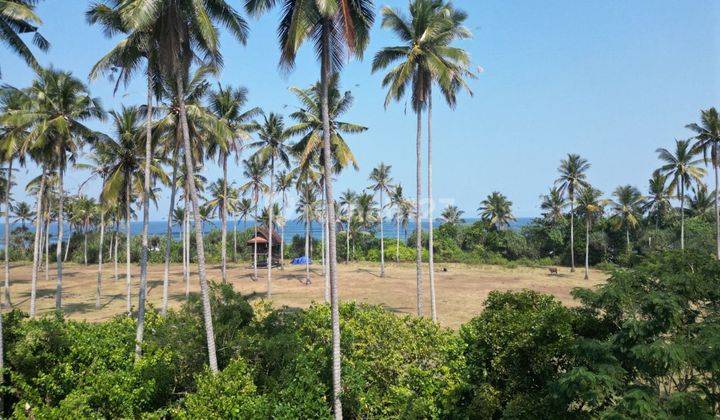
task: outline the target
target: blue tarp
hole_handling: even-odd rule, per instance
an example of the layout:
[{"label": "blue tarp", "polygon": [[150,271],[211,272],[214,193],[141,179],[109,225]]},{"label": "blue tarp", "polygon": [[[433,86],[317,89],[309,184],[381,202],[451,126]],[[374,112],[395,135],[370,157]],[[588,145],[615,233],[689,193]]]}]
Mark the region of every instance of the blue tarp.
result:
[{"label": "blue tarp", "polygon": [[310,259],[309,258],[305,256],[300,256],[302,257],[295,258],[291,260],[291,264],[296,265],[309,263],[310,264],[312,263]]}]

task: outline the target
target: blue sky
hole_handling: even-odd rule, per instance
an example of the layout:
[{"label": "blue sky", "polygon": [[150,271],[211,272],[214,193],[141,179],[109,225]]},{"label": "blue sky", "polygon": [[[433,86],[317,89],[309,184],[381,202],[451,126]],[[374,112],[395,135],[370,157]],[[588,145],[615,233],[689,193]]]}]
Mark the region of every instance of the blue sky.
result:
[{"label": "blue sky", "polygon": [[[485,69],[472,84],[475,96],[462,95],[454,112],[436,99],[434,113],[434,193],[441,206],[452,201],[473,218],[480,201],[492,191],[499,191],[511,198],[516,216],[539,215],[539,197],[552,185],[560,159],[569,152],[581,154],[592,163],[588,180],[608,194],[619,184],[632,184],[645,191],[650,172],[657,166],[656,147],[671,147],[673,140],[691,135],[683,126],[698,119],[699,109],[720,105],[720,4],[716,0],[570,1],[526,2],[455,0],[455,4],[469,13],[467,25],[476,36],[459,44],[470,52],[474,63]],[[381,29],[377,20],[364,62],[348,62],[342,76],[343,89],[352,89],[356,101],[345,119],[371,127],[366,133],[348,138],[361,166],[360,172],[347,171],[338,178],[336,190],[365,188],[369,171],[381,161],[392,166],[392,176],[414,195],[414,115],[405,112],[405,102],[383,108],[385,93],[380,86],[381,74],[370,73],[370,60],[378,49],[398,42],[390,33]],[[311,48],[302,49],[295,71],[284,75],[277,70],[278,51],[275,33],[277,15],[273,13],[258,20],[249,18],[251,33],[246,47],[223,35],[222,51],[226,62],[219,80],[224,84],[243,85],[250,90],[250,103],[263,109],[288,114],[298,105],[287,89],[291,86],[305,87],[315,81],[320,73]],[[44,22],[42,32],[53,44],[48,54],[37,54],[41,63],[68,70],[85,79],[90,68],[117,40],[104,39],[99,28],[85,24],[84,12],[90,2],[79,0],[45,0],[37,9]],[[111,81],[101,80],[88,83],[94,95],[101,97],[107,108],[118,108],[120,103],[137,104],[144,100],[144,88],[141,79],[113,97]],[[1,46],[2,82],[21,87],[29,84],[33,72]],[[166,219],[167,191],[156,210],[152,209],[153,220]],[[88,174],[79,172],[69,175],[68,188],[72,193]],[[19,171],[20,187],[40,171],[30,166]],[[377,1],[376,8],[386,5],[407,8],[406,0]],[[214,165],[208,165],[204,174],[212,181],[221,174]],[[92,184],[86,192],[95,194],[98,188]],[[16,197],[23,200],[22,188],[17,188]],[[95,129],[106,129],[102,123],[94,123]],[[230,0],[239,9],[242,2]]]}]

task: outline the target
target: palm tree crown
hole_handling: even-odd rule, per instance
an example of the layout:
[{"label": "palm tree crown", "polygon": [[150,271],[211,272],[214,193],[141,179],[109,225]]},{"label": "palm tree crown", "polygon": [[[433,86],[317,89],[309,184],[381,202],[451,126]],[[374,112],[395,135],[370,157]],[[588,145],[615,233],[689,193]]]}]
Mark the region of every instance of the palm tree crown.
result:
[{"label": "palm tree crown", "polygon": [[504,195],[498,192],[494,192],[482,201],[478,210],[482,219],[489,223],[497,229],[501,229],[508,226],[510,222],[516,220],[512,213],[512,202],[507,199]]}]

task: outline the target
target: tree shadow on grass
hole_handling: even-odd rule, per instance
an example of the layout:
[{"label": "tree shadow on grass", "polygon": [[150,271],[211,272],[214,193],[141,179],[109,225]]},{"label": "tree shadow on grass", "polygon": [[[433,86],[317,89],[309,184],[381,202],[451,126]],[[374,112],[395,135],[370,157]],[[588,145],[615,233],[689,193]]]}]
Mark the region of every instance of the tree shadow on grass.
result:
[{"label": "tree shadow on grass", "polygon": [[63,304],[63,310],[66,315],[79,314],[84,314],[90,311],[95,311],[96,309],[94,303],[80,302],[75,302],[71,303]]}]

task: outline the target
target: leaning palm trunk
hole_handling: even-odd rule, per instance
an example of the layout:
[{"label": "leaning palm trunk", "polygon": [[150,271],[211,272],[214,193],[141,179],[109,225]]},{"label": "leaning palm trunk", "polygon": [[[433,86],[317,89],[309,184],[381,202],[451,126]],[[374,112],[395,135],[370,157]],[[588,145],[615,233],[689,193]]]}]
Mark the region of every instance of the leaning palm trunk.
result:
[{"label": "leaning palm trunk", "polygon": [[214,373],[218,371],[215,341],[209,295],[208,283],[206,278],[205,265],[204,242],[200,217],[199,201],[194,179],[195,173],[191,149],[189,130],[186,111],[184,100],[183,83],[180,72],[176,76],[180,113],[185,154],[185,160],[188,183],[193,210],[196,245],[201,298],[203,307],[203,315],[207,342],[210,370]]},{"label": "leaning palm trunk", "polygon": [[384,229],[383,225],[384,219],[383,210],[384,212],[383,199],[383,192],[381,188],[380,193],[380,215],[379,219],[380,231],[380,243],[381,247],[380,254],[380,277],[385,277],[384,246]]},{"label": "leaning palm trunk", "polygon": [[[12,181],[12,167],[13,159],[11,158],[8,164],[8,170],[5,201],[5,229],[4,246],[5,268],[4,303],[5,307],[11,307],[10,290],[10,277],[9,254],[10,224],[10,198]],[[0,360],[2,356],[0,353]]]},{"label": "leaning palm trunk", "polygon": [[142,346],[144,335],[145,304],[147,289],[147,271],[148,249],[149,206],[149,193],[151,186],[151,174],[152,142],[152,79],[148,76],[147,111],[144,171],[144,181],[142,197],[143,213],[143,222],[141,238],[140,273],[140,285],[138,297],[138,314],[136,331],[135,350],[135,355],[136,361],[142,356]]},{"label": "leaning palm trunk", "polygon": [[326,176],[325,188],[327,215],[329,221],[328,228],[329,268],[331,288],[332,354],[333,400],[333,412],[336,419],[342,419],[342,409],[341,394],[342,390],[341,367],[340,328],[339,297],[336,261],[337,263],[336,251],[335,214],[332,179],[328,177],[332,174],[332,165],[331,158],[332,154],[329,109],[329,93],[328,95],[330,72],[330,42],[329,35],[331,22],[326,18],[323,23],[325,27],[322,32],[321,73],[321,108],[323,131],[324,172]]},{"label": "leaning palm trunk", "polygon": [[286,195],[285,190],[283,190],[282,199],[282,209],[281,213],[282,221],[281,227],[280,256],[280,269],[284,271],[284,238],[285,220],[284,216],[287,203],[287,199]]},{"label": "leaning palm trunk", "polygon": [[227,155],[224,155],[222,164],[223,170],[223,200],[221,208],[221,275],[223,283],[227,283],[227,197],[228,193],[227,188]]},{"label": "leaning palm trunk", "polygon": [[64,156],[62,156],[60,166],[58,170],[59,182],[58,216],[57,217],[58,229],[56,249],[56,259],[57,271],[56,288],[55,307],[56,311],[61,311],[62,307],[62,271],[63,267],[62,254],[63,228],[64,195],[64,171],[62,165],[64,161]]},{"label": "leaning palm trunk", "polygon": [[420,202],[422,193],[421,188],[422,177],[421,172],[421,157],[422,111],[417,109],[416,148],[416,210],[415,214],[416,230],[416,281],[417,287],[416,291],[417,307],[417,312],[418,316],[423,316],[423,289],[422,266],[422,236],[421,215]]},{"label": "leaning palm trunk", "polygon": [[589,243],[590,237],[589,239],[590,231],[590,221],[589,217],[587,217],[586,224],[586,233],[585,256],[585,272],[584,279],[587,280],[589,279]]},{"label": "leaning palm trunk", "polygon": [[173,240],[172,235],[172,215],[175,203],[177,176],[177,158],[178,154],[177,147],[173,153],[173,166],[171,190],[166,234],[166,238],[164,262],[163,285],[163,293],[161,313],[164,317],[167,313],[169,289],[169,277],[170,263],[171,245]]},{"label": "leaning palm trunk", "polygon": [[67,262],[68,257],[69,253],[71,239],[75,232],[73,231],[73,227],[75,227],[71,224],[68,225],[69,229],[67,237],[67,240],[64,253],[63,262]]},{"label": "leaning palm trunk", "polygon": [[116,216],[114,234],[114,242],[113,246],[114,250],[113,252],[114,264],[114,277],[115,281],[119,280],[118,258],[119,236],[119,218],[117,213]]},{"label": "leaning palm trunk", "polygon": [[187,186],[187,182],[185,182],[184,195],[185,210],[183,214],[182,238],[183,240],[183,277],[185,285],[185,294],[187,300],[189,297],[189,274],[190,254],[189,247],[190,249],[189,234],[189,212]]},{"label": "leaning palm trunk", "polygon": [[42,230],[41,226],[44,225],[42,204],[44,193],[46,177],[45,174],[45,167],[43,166],[42,174],[37,198],[36,209],[36,216],[33,255],[33,266],[31,284],[30,309],[30,317],[34,317],[36,312],[37,280],[42,251],[40,244],[42,236]]},{"label": "leaning palm trunk", "polygon": [[102,282],[103,260],[103,249],[104,243],[105,221],[105,213],[101,206],[100,211],[100,232],[98,254],[98,269],[96,287],[96,309],[100,309],[101,305]]},{"label": "leaning palm trunk", "polygon": [[272,265],[273,243],[273,219],[274,211],[273,207],[274,201],[274,156],[271,157],[270,176],[269,205],[268,206],[268,246],[267,269],[267,295],[269,298],[272,294]]},{"label": "leaning palm trunk", "polygon": [[44,243],[45,251],[45,266],[44,268],[45,282],[48,283],[50,282],[49,277],[49,262],[50,264],[49,249],[50,234],[51,218],[49,208],[46,215],[45,228],[45,239]]},{"label": "leaning palm trunk", "polygon": [[87,258],[87,238],[89,226],[88,225],[88,221],[86,220],[84,221],[83,232],[83,250],[84,264],[86,267],[88,263]]},{"label": "leaning palm trunk", "polygon": [[572,192],[570,195],[570,243],[571,265],[571,272],[575,271],[574,245],[574,195]]},{"label": "leaning palm trunk", "polygon": [[629,226],[630,225],[626,226],[626,249],[628,254],[632,253],[631,252],[630,236],[629,231]]},{"label": "leaning palm trunk", "polygon": [[131,218],[130,203],[131,193],[130,191],[132,178],[132,174],[127,174],[127,181],[125,194],[125,203],[126,207],[125,216],[126,240],[125,242],[126,248],[126,311],[129,315],[132,309],[131,300],[131,243],[131,235],[130,216]]},{"label": "leaning palm trunk", "polygon": [[429,277],[430,293],[431,317],[433,322],[437,322],[437,314],[435,290],[434,267],[434,245],[433,234],[434,236],[433,219],[432,172],[432,127],[431,123],[432,119],[432,94],[430,90],[428,94],[427,127],[428,149],[427,178],[428,192],[428,220],[429,224],[428,231],[429,240],[428,247]]},{"label": "leaning palm trunk", "polygon": [[253,257],[253,266],[254,272],[253,281],[257,281],[258,277],[258,262],[257,258],[258,254],[257,242],[258,234],[258,198],[256,192],[255,196],[254,229],[254,234]]},{"label": "leaning palm trunk", "polygon": [[330,275],[327,266],[329,262],[329,246],[325,246],[329,242],[328,227],[328,219],[326,218],[327,214],[324,214],[323,221],[323,227],[322,231],[323,239],[323,245],[322,249],[323,255],[323,266],[325,270],[324,276],[325,282],[325,294],[324,298],[326,303],[330,302],[331,297],[330,294]]}]

